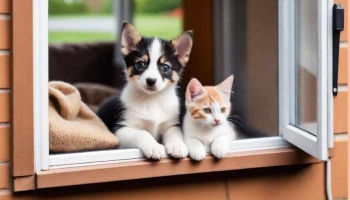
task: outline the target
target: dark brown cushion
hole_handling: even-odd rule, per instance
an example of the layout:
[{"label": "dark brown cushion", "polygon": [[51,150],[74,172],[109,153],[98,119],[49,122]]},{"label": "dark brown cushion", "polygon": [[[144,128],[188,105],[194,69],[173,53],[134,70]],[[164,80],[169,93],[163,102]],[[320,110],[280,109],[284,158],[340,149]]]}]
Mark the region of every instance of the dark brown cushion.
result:
[{"label": "dark brown cushion", "polygon": [[81,82],[96,83],[119,88],[123,85],[124,81],[123,66],[117,66],[114,61],[114,55],[115,43],[99,43],[77,44],[53,44],[49,45],[49,81],[58,80],[67,82],[72,84]]}]

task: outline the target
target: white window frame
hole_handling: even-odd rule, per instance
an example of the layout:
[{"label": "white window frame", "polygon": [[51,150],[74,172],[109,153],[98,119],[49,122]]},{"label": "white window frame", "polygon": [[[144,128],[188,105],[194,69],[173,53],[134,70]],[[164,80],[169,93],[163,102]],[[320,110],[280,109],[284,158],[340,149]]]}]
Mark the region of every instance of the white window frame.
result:
[{"label": "white window frame", "polygon": [[[35,166],[36,172],[43,170],[79,166],[133,161],[143,159],[144,158],[140,150],[136,149],[109,150],[50,155],[49,154],[48,109],[48,5],[48,1],[34,0],[33,10],[34,51],[34,124],[35,146]],[[328,123],[329,127],[326,122],[332,122],[332,106],[324,105],[322,100],[322,122],[326,123],[319,123],[322,134],[318,134],[318,138],[312,138],[301,131],[294,128],[289,125],[289,103],[288,94],[290,83],[282,80],[289,80],[287,69],[289,67],[289,59],[290,47],[288,37],[289,24],[286,20],[290,19],[286,12],[288,11],[287,5],[289,0],[279,0],[279,9],[282,9],[279,15],[279,47],[280,91],[286,91],[280,94],[280,133],[285,134],[282,136],[240,140],[232,142],[230,153],[234,152],[287,147],[292,146],[286,140],[291,142],[308,153],[323,160],[327,155],[324,145],[327,141],[327,134],[323,134],[332,131],[332,123]],[[329,87],[331,81],[326,78],[327,66],[331,64],[331,61],[327,64],[327,59],[323,59],[322,62],[322,80],[327,80],[327,82],[319,82],[325,87]],[[329,17],[320,16],[327,21],[321,24],[322,30],[327,30],[329,36]],[[332,39],[323,36],[320,41],[323,47],[327,48],[331,43],[325,41]],[[326,91],[322,90],[322,98],[332,104],[332,99]],[[319,52],[326,58],[332,55],[330,52]],[[320,9],[325,10],[323,3]],[[290,133],[297,133],[295,137]],[[331,72],[330,68],[327,72]]]},{"label": "white window frame", "polygon": [[48,1],[37,0],[33,0],[33,52],[34,56],[33,63],[34,97],[34,145],[35,171],[37,172],[48,168],[49,163],[49,153],[48,149],[49,145],[49,130],[48,121],[49,117],[48,112],[48,107],[49,103],[48,96],[48,52]]},{"label": "white window frame", "polygon": [[285,139],[306,152],[321,160],[328,160],[328,148],[333,147],[333,105],[332,82],[332,10],[333,0],[318,0],[318,56],[317,97],[317,134],[315,135],[303,130],[295,125],[295,97],[295,78],[296,74],[295,53],[295,2],[288,0],[280,0],[279,5],[279,9],[283,12],[279,12],[279,33],[280,41],[279,45],[280,79],[279,83],[280,91],[280,118],[280,131]]}]

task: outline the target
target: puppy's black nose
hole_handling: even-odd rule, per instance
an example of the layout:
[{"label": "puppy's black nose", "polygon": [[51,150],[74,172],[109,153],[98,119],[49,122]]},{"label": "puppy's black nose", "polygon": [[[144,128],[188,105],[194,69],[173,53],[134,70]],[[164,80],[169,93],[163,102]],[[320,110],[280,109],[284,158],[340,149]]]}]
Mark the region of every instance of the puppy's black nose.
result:
[{"label": "puppy's black nose", "polygon": [[146,81],[148,86],[154,86],[154,84],[155,84],[157,80],[152,78],[147,78]]}]

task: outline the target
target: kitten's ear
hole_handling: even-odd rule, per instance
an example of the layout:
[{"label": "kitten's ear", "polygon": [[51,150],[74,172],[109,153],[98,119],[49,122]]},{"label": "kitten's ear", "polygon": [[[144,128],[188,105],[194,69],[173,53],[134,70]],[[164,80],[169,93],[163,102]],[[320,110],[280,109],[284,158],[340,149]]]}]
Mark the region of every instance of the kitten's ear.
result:
[{"label": "kitten's ear", "polygon": [[131,51],[136,48],[136,45],[141,41],[142,37],[134,27],[128,22],[123,22],[121,32],[121,53],[125,56],[131,52],[129,51]]},{"label": "kitten's ear", "polygon": [[188,62],[190,53],[191,53],[191,50],[193,42],[192,40],[193,32],[189,30],[184,32],[180,35],[172,40],[171,39],[171,43],[173,47],[175,50],[175,54],[178,55],[179,62],[184,66]]},{"label": "kitten's ear", "polygon": [[192,78],[187,87],[186,96],[186,97],[188,101],[193,101],[197,98],[203,95],[204,95],[204,89],[202,85],[197,79],[193,78]]},{"label": "kitten's ear", "polygon": [[230,99],[231,95],[231,91],[234,78],[232,74],[231,76],[224,80],[223,82],[216,86],[219,90],[223,92],[228,99]]}]

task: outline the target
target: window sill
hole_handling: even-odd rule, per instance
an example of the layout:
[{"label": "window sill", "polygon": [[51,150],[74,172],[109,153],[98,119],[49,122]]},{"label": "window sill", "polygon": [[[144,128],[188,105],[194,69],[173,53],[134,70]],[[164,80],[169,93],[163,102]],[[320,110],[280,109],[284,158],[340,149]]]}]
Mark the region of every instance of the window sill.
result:
[{"label": "window sill", "polygon": [[323,162],[295,148],[278,148],[280,149],[260,150],[231,153],[223,159],[218,160],[209,154],[202,162],[196,162],[192,161],[188,158],[182,160],[164,159],[158,162],[142,161],[133,161],[125,163],[96,165],[92,166],[76,167],[57,169],[53,169],[46,171],[37,172],[37,188],[47,188],[64,186],[77,185],[106,182],[137,179],[169,176],[210,172],[226,171],[233,170],[258,168],[265,167],[290,165]]}]

